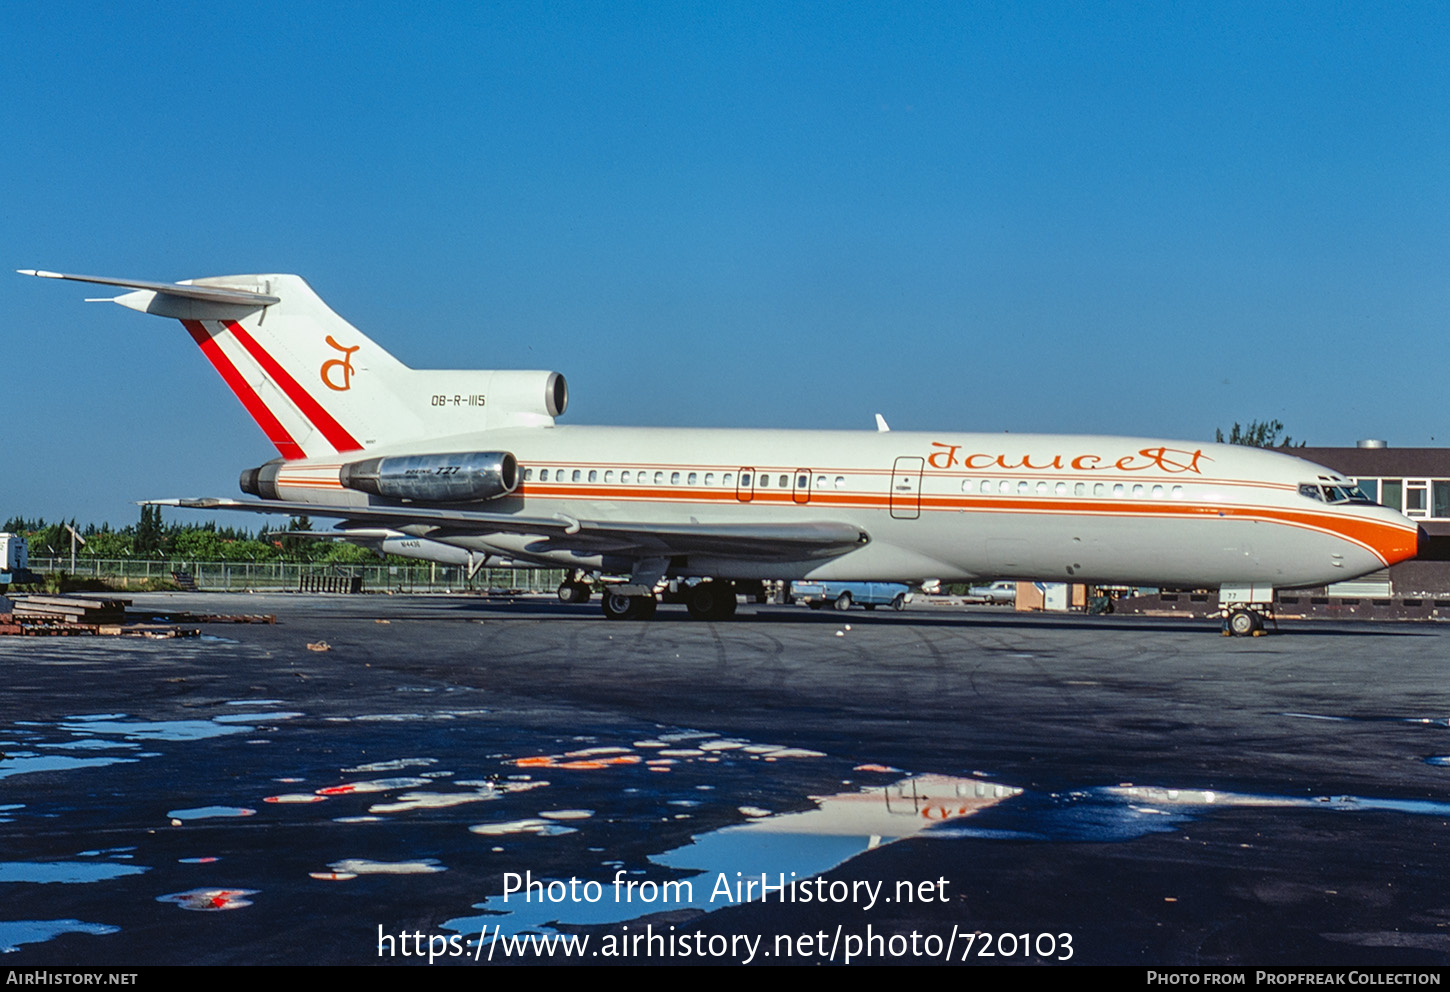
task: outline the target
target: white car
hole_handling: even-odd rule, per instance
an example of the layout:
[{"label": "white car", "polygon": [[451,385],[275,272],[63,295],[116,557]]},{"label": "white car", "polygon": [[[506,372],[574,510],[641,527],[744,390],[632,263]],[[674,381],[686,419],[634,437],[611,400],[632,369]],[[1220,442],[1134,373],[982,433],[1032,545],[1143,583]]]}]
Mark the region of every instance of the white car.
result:
[{"label": "white car", "polygon": [[970,587],[969,596],[974,599],[979,599],[991,604],[1014,604],[1016,599],[1017,582],[1004,580],[984,585]]}]

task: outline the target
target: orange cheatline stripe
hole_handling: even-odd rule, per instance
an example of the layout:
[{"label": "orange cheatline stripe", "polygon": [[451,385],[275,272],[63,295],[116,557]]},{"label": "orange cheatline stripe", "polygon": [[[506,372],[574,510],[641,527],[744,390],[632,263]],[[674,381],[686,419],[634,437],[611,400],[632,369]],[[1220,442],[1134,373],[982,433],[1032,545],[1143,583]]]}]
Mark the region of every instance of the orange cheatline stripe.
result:
[{"label": "orange cheatline stripe", "polygon": [[[1299,511],[1263,505],[1223,506],[1186,503],[1134,502],[1129,500],[1065,501],[1050,499],[990,499],[955,497],[922,497],[919,509],[931,513],[962,512],[1100,517],[1179,519],[1227,518],[1271,522],[1312,530],[1346,540],[1365,548],[1389,565],[1415,556],[1418,549],[1417,528],[1357,517]],[[594,501],[677,504],[720,503],[728,505],[738,502],[733,491],[642,487],[578,487],[533,483],[527,493],[522,485],[510,496],[540,500],[590,500]],[[816,494],[810,503],[796,503],[787,489],[758,493],[746,505],[799,506],[802,513],[821,509],[838,508],[889,511],[892,505],[888,494]],[[341,488],[340,483],[318,481],[300,487]]]},{"label": "orange cheatline stripe", "polygon": [[277,449],[284,459],[295,460],[305,458],[306,454],[225,354],[199,320],[181,320],[183,324],[214,367]]},{"label": "orange cheatline stripe", "polygon": [[299,410],[323,435],[337,452],[362,450],[362,445],[343,427],[279,364],[261,346],[238,322],[229,321],[226,326],[271,379],[278,385]]}]

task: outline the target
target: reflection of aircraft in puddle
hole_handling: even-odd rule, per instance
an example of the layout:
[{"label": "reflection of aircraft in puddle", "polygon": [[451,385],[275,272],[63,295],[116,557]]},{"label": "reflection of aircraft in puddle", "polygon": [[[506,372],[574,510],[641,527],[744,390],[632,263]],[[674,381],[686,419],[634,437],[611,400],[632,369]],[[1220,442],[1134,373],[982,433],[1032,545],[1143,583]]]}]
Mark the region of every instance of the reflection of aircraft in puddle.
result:
[{"label": "reflection of aircraft in puddle", "polygon": [[[598,883],[599,899],[548,897],[546,879],[531,899],[522,880],[509,897],[493,896],[474,906],[484,914],[448,920],[443,927],[467,934],[515,934],[527,931],[549,931],[556,927],[621,923],[651,914],[687,910],[707,912],[763,896],[771,901],[805,902],[789,888],[830,870],[863,852],[917,834],[938,823],[963,818],[1023,792],[1019,788],[976,779],[928,775],[899,780],[886,787],[813,798],[816,810],[765,817],[699,835],[689,844],[648,858],[653,864],[679,870],[681,877],[664,882],[649,877],[659,872],[621,870]],[[878,880],[869,898],[894,898],[893,880]]]},{"label": "reflection of aircraft in puddle", "polygon": [[1342,811],[1385,811],[1442,816],[1450,815],[1450,803],[1441,801],[1381,798],[1345,795],[1337,796],[1298,797],[1234,793],[1214,790],[1185,789],[1139,786],[1121,786],[1103,790],[1108,794],[1125,800],[1146,812],[1155,812],[1154,806],[1177,807],[1200,807],[1291,808]]},{"label": "reflection of aircraft in puddle", "polygon": [[1002,800],[1022,793],[1020,788],[980,780],[937,775],[925,775],[902,780],[884,788],[811,798],[820,805],[814,810],[771,817],[725,829],[720,832],[869,838],[868,848],[912,835],[936,823],[968,815]]}]

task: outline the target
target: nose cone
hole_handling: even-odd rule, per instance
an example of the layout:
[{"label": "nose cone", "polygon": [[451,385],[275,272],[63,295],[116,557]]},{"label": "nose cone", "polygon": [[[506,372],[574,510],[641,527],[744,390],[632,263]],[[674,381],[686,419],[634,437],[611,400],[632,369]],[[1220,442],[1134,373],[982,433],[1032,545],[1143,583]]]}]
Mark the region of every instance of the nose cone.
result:
[{"label": "nose cone", "polygon": [[1378,528],[1371,544],[1379,556],[1384,559],[1386,565],[1393,565],[1399,562],[1414,558],[1419,554],[1421,543],[1425,536],[1423,529],[1402,526]]}]

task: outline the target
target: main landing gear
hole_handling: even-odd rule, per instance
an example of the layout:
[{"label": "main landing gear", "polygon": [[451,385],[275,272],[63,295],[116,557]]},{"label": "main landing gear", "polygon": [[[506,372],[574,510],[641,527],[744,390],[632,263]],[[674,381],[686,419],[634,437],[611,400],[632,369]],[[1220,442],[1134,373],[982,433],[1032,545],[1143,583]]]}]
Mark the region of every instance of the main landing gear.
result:
[{"label": "main landing gear", "polygon": [[609,620],[645,620],[653,617],[657,609],[658,601],[654,595],[627,595],[606,590],[602,596],[601,602],[604,614]]},{"label": "main landing gear", "polygon": [[[724,580],[706,580],[687,587],[682,594],[689,616],[695,620],[724,621],[734,616],[737,606],[737,588],[733,582]],[[659,602],[655,595],[632,595],[607,589],[602,594],[601,604],[605,617],[612,620],[645,620],[654,616]]]},{"label": "main landing gear", "polygon": [[691,619],[717,621],[729,619],[735,614],[737,606],[736,588],[732,582],[721,580],[706,580],[689,587],[686,594],[686,606]]},{"label": "main landing gear", "polygon": [[591,595],[591,586],[586,582],[575,580],[567,580],[559,585],[557,592],[560,602],[574,604],[587,602]]}]

